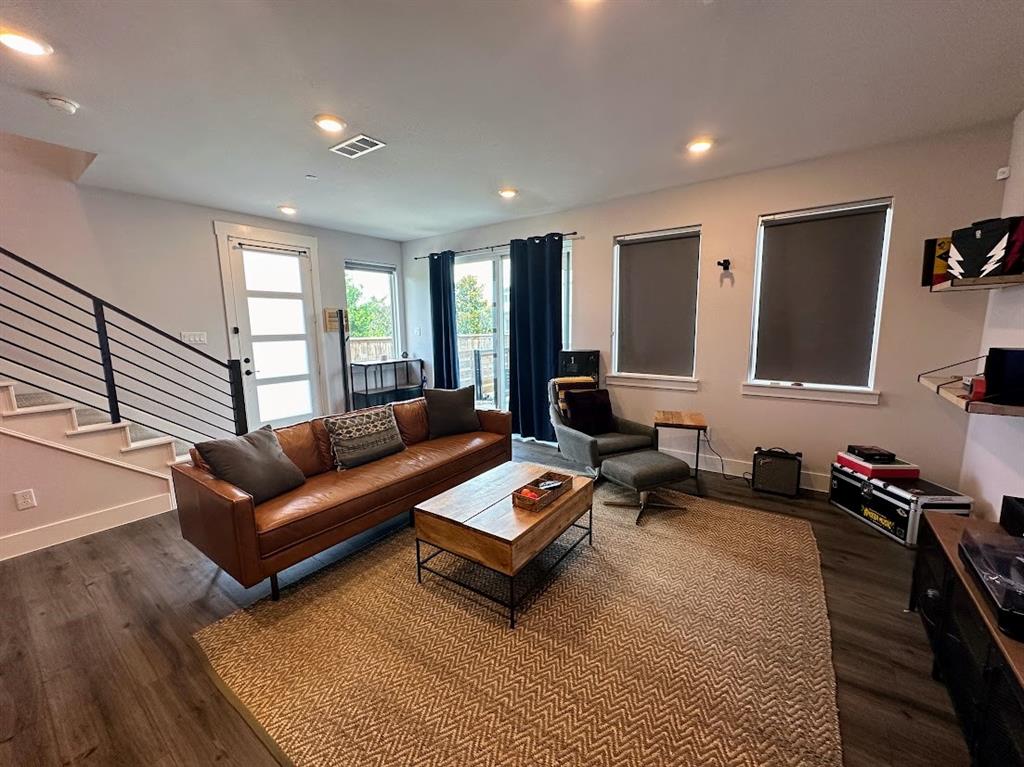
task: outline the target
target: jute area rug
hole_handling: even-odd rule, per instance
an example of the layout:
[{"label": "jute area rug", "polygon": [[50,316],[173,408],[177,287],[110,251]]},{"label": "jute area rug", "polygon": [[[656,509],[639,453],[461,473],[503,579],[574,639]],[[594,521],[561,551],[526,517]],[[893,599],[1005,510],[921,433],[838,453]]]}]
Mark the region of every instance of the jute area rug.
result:
[{"label": "jute area rug", "polygon": [[[840,766],[842,762],[829,629],[817,546],[807,522],[678,494],[687,511],[651,510],[638,528],[630,510],[603,506],[603,501],[622,498],[624,491],[603,484],[596,495],[594,548],[582,545],[562,564],[554,581],[529,604],[512,631],[498,608],[429,574],[416,585],[413,530],[407,529],[287,589],[278,603],[264,600],[200,631],[196,636],[225,692],[262,734],[272,740],[279,759],[299,765],[457,767],[598,765],[611,767]],[[476,569],[439,557],[431,563],[474,578]],[[560,541],[545,556],[555,558]]]}]

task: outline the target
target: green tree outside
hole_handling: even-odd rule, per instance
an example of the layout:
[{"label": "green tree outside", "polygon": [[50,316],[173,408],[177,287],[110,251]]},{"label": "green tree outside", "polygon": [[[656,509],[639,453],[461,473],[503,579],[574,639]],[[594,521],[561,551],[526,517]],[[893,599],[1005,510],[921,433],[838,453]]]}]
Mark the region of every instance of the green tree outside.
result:
[{"label": "green tree outside", "polygon": [[382,297],[365,297],[359,285],[347,280],[346,287],[346,296],[351,336],[355,338],[378,337],[388,337],[393,335],[393,314],[388,304]]},{"label": "green tree outside", "polygon": [[487,334],[492,332],[493,323],[491,302],[486,295],[482,284],[475,275],[465,275],[457,281],[455,288],[457,332],[461,335],[468,335]]}]

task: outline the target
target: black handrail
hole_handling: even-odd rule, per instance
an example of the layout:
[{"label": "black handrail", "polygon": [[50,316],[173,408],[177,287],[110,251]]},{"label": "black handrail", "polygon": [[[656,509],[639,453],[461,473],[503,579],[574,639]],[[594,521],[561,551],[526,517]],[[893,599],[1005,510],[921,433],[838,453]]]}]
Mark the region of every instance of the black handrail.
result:
[{"label": "black handrail", "polygon": [[[193,441],[194,435],[216,439],[210,430],[243,433],[248,430],[240,360],[222,361],[182,341],[169,333],[0,246],[0,254],[90,301],[90,309],[1,267],[0,273],[90,317],[92,326],[68,316],[63,312],[2,285],[0,289],[20,301],[48,313],[46,322],[30,313],[1,302],[0,308],[46,329],[47,333],[35,332],[1,319],[0,324],[50,347],[41,351],[0,336],[0,344],[46,360],[46,370],[28,363],[23,355],[7,356],[0,351],[0,359],[52,380],[49,386],[19,375],[5,372],[6,377],[89,407],[98,407],[84,395],[106,400],[106,409],[113,423],[121,423],[124,408],[144,415],[131,420],[187,441]],[[163,380],[228,411],[226,415],[120,368],[115,360]],[[99,376],[60,358],[51,347],[99,366]],[[151,347],[170,359],[161,359],[110,333],[111,327]],[[48,319],[51,315],[86,331],[95,343]],[[72,339],[95,351],[95,357],[67,347],[65,339]],[[153,370],[135,359],[135,355],[146,358],[167,369],[168,375]],[[187,378],[226,398],[226,403],[180,379]],[[201,426],[193,426],[168,418],[166,411],[177,413]],[[69,379],[69,373],[100,381],[101,387]],[[147,337],[124,326],[133,324],[159,337]],[[120,377],[141,385],[141,390],[120,383]],[[76,391],[71,395],[53,386],[58,383]],[[153,404],[145,407],[135,404],[137,397]],[[210,417],[225,420],[231,427],[212,422]],[[166,428],[167,423],[184,430],[185,434]],[[122,355],[112,350],[113,343],[125,350]],[[216,364],[216,372],[205,366],[205,362]],[[211,380],[198,379],[197,374],[206,374]],[[180,349],[186,349],[192,358],[186,356]]]}]

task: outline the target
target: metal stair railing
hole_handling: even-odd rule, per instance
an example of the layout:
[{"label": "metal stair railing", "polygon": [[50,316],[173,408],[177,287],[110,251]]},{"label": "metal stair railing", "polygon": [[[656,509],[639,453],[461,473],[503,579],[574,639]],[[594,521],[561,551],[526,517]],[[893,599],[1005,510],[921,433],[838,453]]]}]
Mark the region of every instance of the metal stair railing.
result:
[{"label": "metal stair railing", "polygon": [[0,246],[0,378],[17,381],[77,403],[107,411],[113,424],[128,420],[190,443],[246,433],[247,426],[241,364],[239,359],[220,360],[184,342],[169,333]]}]

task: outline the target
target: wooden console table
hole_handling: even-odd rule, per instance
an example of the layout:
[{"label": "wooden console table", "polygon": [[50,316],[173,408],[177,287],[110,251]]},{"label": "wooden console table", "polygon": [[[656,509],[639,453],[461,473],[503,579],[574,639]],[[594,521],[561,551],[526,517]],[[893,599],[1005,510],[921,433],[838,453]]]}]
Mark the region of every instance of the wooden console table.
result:
[{"label": "wooden console table", "polygon": [[1024,643],[1011,638],[998,629],[996,614],[986,595],[959,557],[957,546],[964,529],[991,530],[1001,529],[995,523],[970,518],[926,511],[919,535],[909,608],[919,612],[934,653],[933,676],[947,685],[975,764],[981,767],[1019,767],[1024,764]]}]

